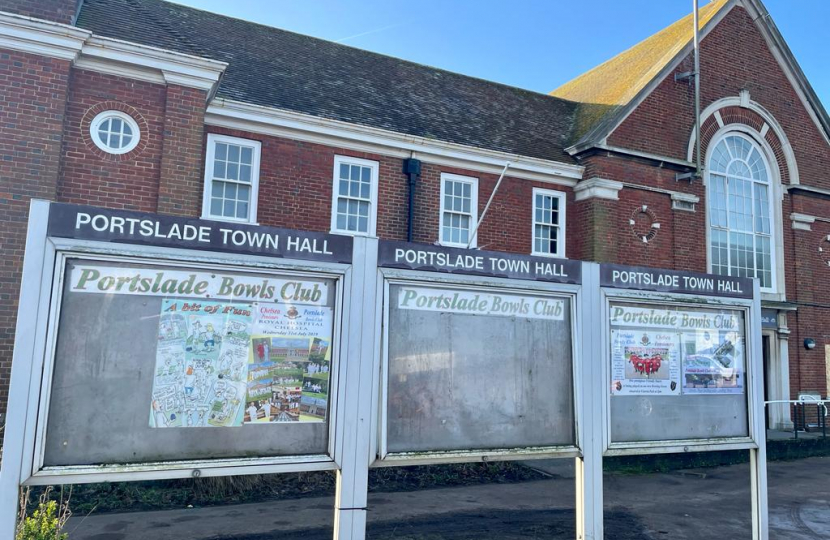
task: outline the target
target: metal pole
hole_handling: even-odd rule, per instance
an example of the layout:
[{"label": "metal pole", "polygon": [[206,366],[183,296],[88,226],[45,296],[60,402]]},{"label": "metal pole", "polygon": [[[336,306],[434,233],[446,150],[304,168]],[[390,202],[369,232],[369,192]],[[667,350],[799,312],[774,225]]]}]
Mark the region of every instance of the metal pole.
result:
[{"label": "metal pole", "polygon": [[507,161],[494,189],[490,196],[486,205],[479,219],[471,233],[468,244],[465,248],[469,249],[476,237],[476,233],[486,214],[499,187],[503,179],[506,172],[511,164],[511,162]]},{"label": "metal pole", "polygon": [[701,158],[701,126],[700,117],[701,113],[700,108],[700,58],[699,35],[699,4],[698,0],[693,0],[694,40],[694,67],[695,89],[695,118],[696,140],[696,174],[699,179],[702,175]]}]

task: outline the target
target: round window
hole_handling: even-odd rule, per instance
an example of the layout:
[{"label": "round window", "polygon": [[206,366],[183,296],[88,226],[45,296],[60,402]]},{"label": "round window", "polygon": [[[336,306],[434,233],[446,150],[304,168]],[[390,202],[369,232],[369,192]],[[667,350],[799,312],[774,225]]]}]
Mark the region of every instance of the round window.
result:
[{"label": "round window", "polygon": [[105,111],[95,116],[90,125],[90,136],[97,147],[110,154],[124,154],[129,152],[137,146],[140,138],[140,131],[138,125],[132,117],[120,111]]}]

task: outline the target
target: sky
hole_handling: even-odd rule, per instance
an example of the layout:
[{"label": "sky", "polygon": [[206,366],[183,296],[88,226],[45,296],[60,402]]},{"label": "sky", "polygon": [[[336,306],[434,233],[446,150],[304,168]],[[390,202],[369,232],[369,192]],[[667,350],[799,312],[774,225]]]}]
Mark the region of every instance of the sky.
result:
[{"label": "sky", "polygon": [[[691,12],[693,0],[232,0],[174,0],[179,3],[300,33],[436,67],[535,91],[546,93],[628,48]],[[830,109],[830,46],[827,36],[830,25],[830,0],[765,0],[764,3],[826,109]],[[699,0],[702,7],[709,0]]]}]

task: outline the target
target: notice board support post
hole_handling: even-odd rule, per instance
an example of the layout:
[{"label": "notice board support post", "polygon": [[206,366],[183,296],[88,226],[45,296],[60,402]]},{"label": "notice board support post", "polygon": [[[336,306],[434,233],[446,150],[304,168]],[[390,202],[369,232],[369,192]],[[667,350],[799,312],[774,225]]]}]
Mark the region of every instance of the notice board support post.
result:
[{"label": "notice board support post", "polygon": [[753,279],[753,307],[749,322],[752,354],[750,360],[752,369],[750,411],[750,419],[753,437],[758,447],[750,450],[751,478],[751,494],[753,525],[753,540],[768,540],[769,534],[766,447],[766,441],[765,408],[763,399],[764,391],[764,373],[762,356],[761,319],[761,296],[759,280]]},{"label": "notice board support post", "polygon": [[29,403],[28,396],[31,385],[40,383],[32,379],[43,356],[44,330],[38,322],[41,309],[48,310],[49,295],[41,295],[41,286],[46,250],[46,232],[49,203],[42,201],[32,201],[26,243],[12,367],[10,388],[4,435],[2,470],[0,470],[0,538],[15,538],[20,482],[30,475],[25,472],[27,466],[31,466],[31,451],[26,439],[32,434],[27,432],[27,427],[32,425],[31,419],[37,414],[37,403]]},{"label": "notice board support post", "polygon": [[354,254],[348,293],[349,302],[343,322],[343,333],[348,336],[348,347],[343,356],[343,373],[346,379],[346,393],[340,411],[339,425],[343,428],[338,432],[340,465],[337,474],[334,526],[334,540],[364,540],[366,532],[368,477],[372,432],[373,384],[375,363],[376,291],[378,239],[356,237],[354,241]]},{"label": "notice board support post", "polygon": [[595,323],[600,317],[601,303],[599,283],[599,265],[592,263],[582,263],[583,280],[578,325],[582,350],[580,366],[583,384],[575,389],[580,404],[577,422],[580,446],[583,454],[575,459],[576,503],[576,540],[601,540],[603,536],[603,478],[602,474],[604,410],[601,392],[605,387],[603,383],[601,326]]}]

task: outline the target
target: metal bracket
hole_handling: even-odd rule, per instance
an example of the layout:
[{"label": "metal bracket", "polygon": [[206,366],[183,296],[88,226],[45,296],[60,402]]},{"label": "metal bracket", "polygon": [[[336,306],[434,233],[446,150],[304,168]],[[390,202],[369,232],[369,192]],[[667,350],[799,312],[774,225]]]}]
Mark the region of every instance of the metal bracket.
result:
[{"label": "metal bracket", "polygon": [[694,71],[675,73],[674,78],[675,81],[680,81],[689,80],[697,76],[699,74]]}]

